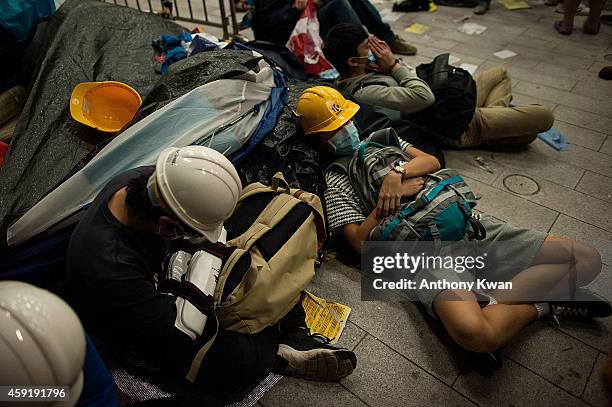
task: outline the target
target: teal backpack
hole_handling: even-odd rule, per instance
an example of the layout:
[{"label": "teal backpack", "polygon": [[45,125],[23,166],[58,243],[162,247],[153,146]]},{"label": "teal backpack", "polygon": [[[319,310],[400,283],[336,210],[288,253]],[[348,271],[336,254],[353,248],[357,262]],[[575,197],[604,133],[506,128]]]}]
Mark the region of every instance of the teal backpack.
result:
[{"label": "teal backpack", "polygon": [[[413,240],[436,241],[457,241],[465,238],[481,240],[485,237],[484,227],[472,213],[472,209],[476,204],[476,197],[460,175],[453,169],[443,169],[434,173],[423,176],[425,183],[424,188],[409,202],[402,202],[398,212],[385,218],[370,232],[370,239],[380,241],[408,241]],[[410,161],[410,157],[401,149],[397,135],[392,127],[374,132],[362,142],[352,157],[343,157],[333,162],[327,169],[338,169],[349,175],[350,182],[369,213],[375,208],[378,200],[378,194],[384,178],[391,167],[401,161],[406,162]]]}]

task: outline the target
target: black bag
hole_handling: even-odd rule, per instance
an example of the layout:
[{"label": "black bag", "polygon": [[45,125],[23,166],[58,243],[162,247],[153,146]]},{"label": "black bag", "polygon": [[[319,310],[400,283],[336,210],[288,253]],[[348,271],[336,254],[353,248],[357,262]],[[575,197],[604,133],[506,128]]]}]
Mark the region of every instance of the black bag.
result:
[{"label": "black bag", "polygon": [[406,12],[425,11],[429,10],[429,0],[404,0],[398,3],[394,3],[392,10],[395,12]]},{"label": "black bag", "polygon": [[419,65],[416,69],[418,77],[427,82],[435,96],[435,101],[433,105],[419,112],[409,115],[415,121],[423,124],[436,133],[449,139],[456,140],[466,131],[473,117],[476,107],[477,95],[476,84],[470,73],[463,69],[448,65],[449,53],[437,56],[431,63]]}]

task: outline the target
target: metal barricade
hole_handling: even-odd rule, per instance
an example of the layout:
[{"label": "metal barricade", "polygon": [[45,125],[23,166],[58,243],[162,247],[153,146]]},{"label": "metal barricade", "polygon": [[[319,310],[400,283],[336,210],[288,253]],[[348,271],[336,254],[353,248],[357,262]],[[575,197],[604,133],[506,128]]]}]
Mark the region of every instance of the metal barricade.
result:
[{"label": "metal barricade", "polygon": [[[223,37],[226,39],[232,35],[238,34],[239,30],[239,26],[237,20],[233,0],[218,0],[218,8],[211,5],[215,0],[210,0],[207,6],[207,0],[101,0],[103,1],[140,10],[146,12],[162,13],[162,11],[169,14],[173,20],[177,20],[197,23],[214,27],[220,27],[223,31]],[[220,21],[215,21],[218,16]],[[215,15],[218,10],[219,16]]]}]

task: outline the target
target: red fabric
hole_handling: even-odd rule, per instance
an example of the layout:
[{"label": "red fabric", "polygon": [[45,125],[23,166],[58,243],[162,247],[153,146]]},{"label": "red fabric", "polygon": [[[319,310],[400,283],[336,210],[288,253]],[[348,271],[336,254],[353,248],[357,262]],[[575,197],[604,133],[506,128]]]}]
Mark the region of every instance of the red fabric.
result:
[{"label": "red fabric", "polygon": [[319,23],[317,17],[316,8],[312,0],[308,0],[307,6],[304,10],[293,31],[286,46],[293,52],[300,61],[309,75],[317,76],[321,73],[334,67],[325,59],[322,50],[322,40],[319,33]]}]

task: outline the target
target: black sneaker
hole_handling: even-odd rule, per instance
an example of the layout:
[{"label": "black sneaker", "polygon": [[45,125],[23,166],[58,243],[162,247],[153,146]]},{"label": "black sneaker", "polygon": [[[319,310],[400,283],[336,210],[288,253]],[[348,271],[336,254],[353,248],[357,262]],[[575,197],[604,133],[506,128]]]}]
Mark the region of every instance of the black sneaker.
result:
[{"label": "black sneaker", "polygon": [[280,365],[275,368],[275,373],[305,379],[319,381],[337,381],[351,374],[356,366],[356,357],[353,351],[342,348],[337,348],[328,344],[329,339],[321,335],[310,335],[307,329],[298,329],[290,333],[281,339],[278,351],[278,355],[281,360]]},{"label": "black sneaker", "polygon": [[612,313],[612,307],[606,299],[587,289],[580,288],[576,290],[575,301],[563,301],[551,302],[551,313],[555,319],[560,318],[578,320],[587,320],[595,318],[609,317]]}]

